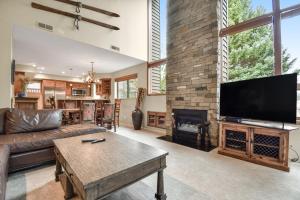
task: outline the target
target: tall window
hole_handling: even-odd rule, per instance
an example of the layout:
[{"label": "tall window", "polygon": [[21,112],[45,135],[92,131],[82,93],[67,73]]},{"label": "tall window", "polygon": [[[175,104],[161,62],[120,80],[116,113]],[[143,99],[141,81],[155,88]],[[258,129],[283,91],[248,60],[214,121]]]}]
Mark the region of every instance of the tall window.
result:
[{"label": "tall window", "polygon": [[136,98],[137,92],[137,74],[133,74],[131,75],[120,77],[115,79],[115,98],[120,99],[125,99]]},{"label": "tall window", "polygon": [[[300,41],[299,37],[300,27],[300,0],[222,0],[223,15],[229,15],[224,18],[226,22],[220,32],[220,36],[229,40],[229,54],[228,68],[223,62],[223,67],[228,73],[227,77],[231,80],[241,80],[274,75],[278,75],[284,73],[299,73],[300,69]],[[298,97],[297,106],[297,116],[300,117],[300,101]],[[298,75],[298,88],[300,88],[300,79]],[[298,89],[297,96],[300,97],[300,92]]]},{"label": "tall window", "polygon": [[166,49],[167,17],[167,4],[168,0],[151,0],[150,7],[150,22],[149,20],[150,27],[149,31],[150,39],[149,43],[150,45],[148,71],[148,95],[158,95],[165,94],[166,88]]},{"label": "tall window", "polygon": [[148,64],[148,95],[158,95],[165,94],[166,90],[166,59],[162,59],[164,60],[161,60],[154,62]]},{"label": "tall window", "polygon": [[151,62],[162,59],[166,58],[167,40],[167,6],[168,0],[149,0],[149,53],[148,58],[149,62]]},{"label": "tall window", "polygon": [[[222,0],[224,5],[228,3],[228,23],[229,27],[224,27],[220,32],[220,36],[224,37],[228,36],[229,42],[229,80],[240,80],[266,76],[269,76],[275,74],[290,73],[299,71],[300,66],[297,66],[297,55],[291,51],[292,49],[290,46],[285,44],[285,35],[280,33],[289,32],[297,32],[298,26],[288,28],[288,27],[284,25],[284,19],[294,17],[300,14],[300,0],[240,0]],[[298,36],[293,39],[295,43],[299,42]],[[298,45],[298,53],[300,50],[300,45]]]}]

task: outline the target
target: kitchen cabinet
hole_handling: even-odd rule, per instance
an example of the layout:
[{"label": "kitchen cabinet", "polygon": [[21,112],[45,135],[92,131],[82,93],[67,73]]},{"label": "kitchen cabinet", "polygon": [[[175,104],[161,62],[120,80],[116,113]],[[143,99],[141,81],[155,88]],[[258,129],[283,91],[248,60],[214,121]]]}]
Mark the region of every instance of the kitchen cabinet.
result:
[{"label": "kitchen cabinet", "polygon": [[90,96],[91,94],[90,89],[90,85],[87,83],[70,82],[67,82],[66,87],[66,96],[72,96],[72,89],[85,89],[86,91],[86,96]]},{"label": "kitchen cabinet", "polygon": [[64,81],[55,81],[55,88],[57,89],[66,90],[66,82]]},{"label": "kitchen cabinet", "polygon": [[66,96],[72,96],[72,86],[73,86],[72,82],[67,82],[66,85]]},{"label": "kitchen cabinet", "polygon": [[38,99],[40,98],[36,97],[15,97],[15,108],[27,110],[37,110],[38,108]]},{"label": "kitchen cabinet", "polygon": [[109,78],[103,78],[105,79],[101,79],[100,83],[96,85],[96,91],[97,95],[104,96],[105,96],[109,97],[111,94],[111,79]]},{"label": "kitchen cabinet", "polygon": [[42,87],[44,88],[48,87],[53,88],[55,88],[55,82],[57,81],[53,80],[43,80],[42,83]]}]

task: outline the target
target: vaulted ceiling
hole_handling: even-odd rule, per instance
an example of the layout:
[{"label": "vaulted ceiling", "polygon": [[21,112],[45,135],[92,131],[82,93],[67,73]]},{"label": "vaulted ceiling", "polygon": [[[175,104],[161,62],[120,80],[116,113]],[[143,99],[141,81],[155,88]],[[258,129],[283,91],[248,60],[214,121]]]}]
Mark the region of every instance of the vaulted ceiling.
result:
[{"label": "vaulted ceiling", "polygon": [[95,62],[94,67],[96,73],[110,73],[124,69],[144,62],[144,61],[137,59],[115,52],[65,38],[57,36],[49,32],[38,30],[33,30],[15,26],[13,34],[13,56],[17,64],[24,65],[34,68],[37,73],[39,73],[68,76],[77,77],[83,76],[88,70],[91,70],[91,62]]}]

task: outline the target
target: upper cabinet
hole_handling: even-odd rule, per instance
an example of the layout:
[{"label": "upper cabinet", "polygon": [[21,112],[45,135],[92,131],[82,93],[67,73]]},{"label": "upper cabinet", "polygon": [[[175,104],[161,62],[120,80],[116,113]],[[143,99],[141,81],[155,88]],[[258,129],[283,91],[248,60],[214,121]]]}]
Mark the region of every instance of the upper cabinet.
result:
[{"label": "upper cabinet", "polygon": [[61,90],[66,90],[66,82],[64,81],[56,81],[55,84],[55,88]]},{"label": "upper cabinet", "polygon": [[111,79],[101,79],[102,89],[102,95],[105,95],[110,96],[111,94]]},{"label": "upper cabinet", "polygon": [[75,89],[82,89],[86,90],[86,96],[90,96],[90,85],[87,83],[71,82],[67,82],[66,87],[66,96],[72,96],[72,90]]},{"label": "upper cabinet", "polygon": [[58,90],[66,90],[66,83],[65,81],[49,80],[42,80],[42,87],[45,88],[51,88],[55,89],[54,88]]},{"label": "upper cabinet", "polygon": [[14,85],[14,94],[15,96],[19,94],[18,93],[22,92],[22,82],[21,80],[25,78],[25,73],[23,72],[15,72]]},{"label": "upper cabinet", "polygon": [[96,91],[97,95],[109,97],[111,94],[111,79],[109,78],[103,78],[105,79],[101,79],[100,83],[98,84],[97,85]]},{"label": "upper cabinet", "polygon": [[[45,89],[49,88],[59,90],[64,90],[67,97],[68,96],[72,96],[72,90],[75,89],[82,89],[86,90],[86,96],[90,96],[91,94],[91,85],[87,83],[73,82],[60,81],[52,80],[43,80],[42,83],[42,88]],[[106,78],[104,79],[100,79],[102,80],[98,83],[97,84],[96,91],[97,95],[99,95],[104,98],[104,97],[109,98],[111,94],[111,80],[110,78]]]},{"label": "upper cabinet", "polygon": [[42,83],[43,88],[55,88],[55,80],[43,80]]}]

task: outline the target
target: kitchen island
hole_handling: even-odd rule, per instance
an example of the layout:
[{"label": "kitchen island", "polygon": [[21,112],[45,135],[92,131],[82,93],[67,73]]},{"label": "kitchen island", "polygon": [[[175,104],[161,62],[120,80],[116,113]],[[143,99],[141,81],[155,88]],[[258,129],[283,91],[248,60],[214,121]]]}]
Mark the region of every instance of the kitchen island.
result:
[{"label": "kitchen island", "polygon": [[63,110],[63,122],[62,120],[63,125],[77,124],[82,123],[95,123],[97,115],[101,114],[103,106],[104,103],[108,103],[111,101],[108,99],[101,98],[85,97],[67,97],[64,99],[57,100],[57,108]]}]

